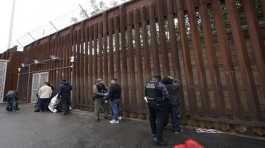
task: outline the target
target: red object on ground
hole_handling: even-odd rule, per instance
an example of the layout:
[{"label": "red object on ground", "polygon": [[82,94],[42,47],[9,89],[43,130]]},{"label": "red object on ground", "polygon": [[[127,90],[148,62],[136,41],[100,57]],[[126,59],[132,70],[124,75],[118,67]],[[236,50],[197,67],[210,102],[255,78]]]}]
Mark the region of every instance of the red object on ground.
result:
[{"label": "red object on ground", "polygon": [[173,148],[204,148],[204,146],[203,146],[196,141],[192,139],[187,139],[189,140],[186,140],[185,144],[175,145],[175,147]]}]

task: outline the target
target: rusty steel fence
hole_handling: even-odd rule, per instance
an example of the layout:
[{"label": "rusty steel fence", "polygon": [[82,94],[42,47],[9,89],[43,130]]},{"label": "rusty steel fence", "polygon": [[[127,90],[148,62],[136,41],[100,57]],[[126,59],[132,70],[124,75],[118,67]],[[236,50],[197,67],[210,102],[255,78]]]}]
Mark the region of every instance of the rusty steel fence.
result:
[{"label": "rusty steel fence", "polygon": [[[265,52],[264,44],[265,20],[265,0],[259,0],[138,0],[134,0],[64,29],[56,33],[34,42],[24,48],[25,60],[30,66],[24,68],[21,73],[20,90],[24,92],[24,96],[30,97],[32,73],[43,72],[49,72],[49,81],[56,86],[61,79],[67,79],[73,83],[73,102],[76,108],[87,109],[93,109],[92,92],[92,86],[97,78],[101,78],[109,83],[111,79],[117,78],[122,86],[122,98],[124,114],[130,117],[146,119],[147,112],[143,98],[144,81],[150,79],[153,74],[170,75],[182,81],[182,92],[181,96],[183,119],[184,124],[203,127],[212,127],[224,130],[234,130],[238,132],[249,132],[264,136],[265,122]],[[33,59],[44,60],[53,55],[60,59],[37,64],[31,64]],[[75,62],[71,64],[69,57],[75,56]]]}]

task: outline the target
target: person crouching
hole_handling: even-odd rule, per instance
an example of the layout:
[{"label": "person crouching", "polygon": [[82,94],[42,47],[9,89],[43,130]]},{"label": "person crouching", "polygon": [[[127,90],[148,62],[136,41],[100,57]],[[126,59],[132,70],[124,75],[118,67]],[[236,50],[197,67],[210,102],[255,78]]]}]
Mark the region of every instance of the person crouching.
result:
[{"label": "person crouching", "polygon": [[8,91],[8,92],[4,98],[4,99],[7,103],[6,110],[10,112],[14,112],[18,110],[17,97],[16,92],[12,90]]}]

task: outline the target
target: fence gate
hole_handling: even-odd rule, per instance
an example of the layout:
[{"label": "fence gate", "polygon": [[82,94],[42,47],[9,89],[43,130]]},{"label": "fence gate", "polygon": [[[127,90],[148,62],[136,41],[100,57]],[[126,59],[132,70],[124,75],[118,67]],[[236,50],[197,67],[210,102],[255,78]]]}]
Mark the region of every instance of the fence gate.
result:
[{"label": "fence gate", "polygon": [[3,99],[5,91],[5,86],[6,76],[7,62],[9,61],[5,60],[0,60],[0,103],[4,102],[3,101]]},{"label": "fence gate", "polygon": [[43,82],[48,82],[49,78],[49,74],[48,72],[45,72],[41,73],[34,73],[32,79],[32,86],[31,97],[31,101],[32,103],[36,103],[37,98],[36,95],[38,93],[38,89],[45,83]]}]

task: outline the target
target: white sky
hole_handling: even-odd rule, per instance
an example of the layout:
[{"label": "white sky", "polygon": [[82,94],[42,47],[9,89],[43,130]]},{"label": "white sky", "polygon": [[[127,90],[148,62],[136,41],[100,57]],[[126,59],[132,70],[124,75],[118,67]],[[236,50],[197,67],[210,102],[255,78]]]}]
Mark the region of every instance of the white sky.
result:
[{"label": "white sky", "polygon": [[[70,12],[74,9],[78,8],[78,4],[82,4],[85,9],[87,9],[90,7],[83,4],[88,4],[89,0],[17,0],[16,7],[14,26],[13,33],[13,43],[17,44],[16,40],[22,37],[28,32],[30,32],[35,29],[58,17]],[[11,12],[12,4],[12,0],[0,0],[0,19],[1,17],[0,26],[0,53],[6,50],[7,48],[8,37],[9,27]],[[104,1],[109,2],[112,0],[104,0]]]}]

